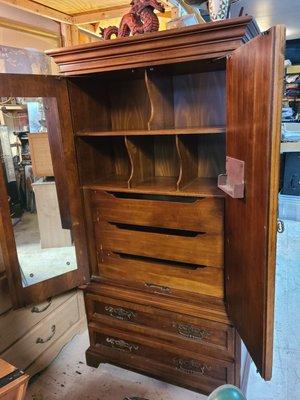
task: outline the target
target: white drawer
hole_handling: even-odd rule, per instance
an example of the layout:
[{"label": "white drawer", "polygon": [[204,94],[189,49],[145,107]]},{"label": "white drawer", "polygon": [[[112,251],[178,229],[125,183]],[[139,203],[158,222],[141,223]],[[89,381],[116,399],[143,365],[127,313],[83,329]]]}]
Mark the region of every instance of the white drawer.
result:
[{"label": "white drawer", "polygon": [[[67,294],[64,298],[64,302],[45,318],[44,318],[20,339],[2,354],[0,357],[19,368],[24,370],[32,363],[57,340],[63,335],[75,324],[82,318],[82,312],[80,298],[82,298],[75,292],[67,299]],[[16,320],[12,329],[18,330],[19,322]],[[23,325],[20,322],[20,327]]]},{"label": "white drawer", "polygon": [[15,342],[21,338],[37,324],[48,315],[54,311],[54,310],[73,296],[76,296],[76,292],[72,291],[54,298],[48,302],[48,300],[38,305],[28,307],[16,310],[10,310],[7,314],[0,316],[0,354]]}]

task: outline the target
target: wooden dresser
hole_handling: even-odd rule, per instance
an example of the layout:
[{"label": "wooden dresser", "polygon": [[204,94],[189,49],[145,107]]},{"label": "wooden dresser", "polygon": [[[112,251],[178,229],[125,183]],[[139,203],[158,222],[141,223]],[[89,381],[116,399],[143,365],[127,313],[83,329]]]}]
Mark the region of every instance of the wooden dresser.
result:
[{"label": "wooden dresser", "polygon": [[[69,202],[79,269],[35,289],[23,291],[15,284],[16,304],[22,304],[81,283],[85,283],[85,300],[90,338],[87,363],[96,367],[102,362],[111,363],[207,394],[225,382],[240,386],[240,336],[265,380],[271,378],[277,198],[280,130],[280,111],[284,53],[284,28],[278,25],[262,35],[251,16],[235,19],[50,51],[65,78],[35,77],[35,94],[57,97],[48,101],[48,131],[50,146],[62,149],[59,160],[67,178],[57,183],[59,201]],[[28,76],[19,81],[10,76],[9,83],[11,91],[21,85],[23,96],[31,83]],[[60,120],[61,130],[56,127]]]}]

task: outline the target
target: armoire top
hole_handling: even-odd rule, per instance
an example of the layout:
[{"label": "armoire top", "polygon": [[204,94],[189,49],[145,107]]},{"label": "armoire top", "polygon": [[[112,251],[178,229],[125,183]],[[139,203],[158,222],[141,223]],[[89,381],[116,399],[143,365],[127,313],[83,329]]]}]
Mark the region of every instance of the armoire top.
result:
[{"label": "armoire top", "polygon": [[181,28],[143,34],[130,37],[120,38],[69,47],[54,49],[46,52],[57,63],[62,74],[72,76],[100,72],[126,69],[184,62],[202,59],[214,59],[224,57],[249,40],[261,33],[253,17],[249,16],[235,18],[190,26]]}]

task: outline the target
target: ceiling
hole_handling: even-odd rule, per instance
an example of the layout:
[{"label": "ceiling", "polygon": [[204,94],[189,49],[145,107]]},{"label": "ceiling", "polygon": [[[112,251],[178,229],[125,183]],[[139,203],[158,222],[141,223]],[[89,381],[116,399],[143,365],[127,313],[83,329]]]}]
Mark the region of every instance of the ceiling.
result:
[{"label": "ceiling", "polygon": [[35,2],[65,13],[68,14],[74,14],[86,12],[94,10],[105,9],[112,8],[118,6],[127,6],[130,2],[130,0],[126,1],[122,0],[110,0],[106,1],[102,0],[35,0]]}]

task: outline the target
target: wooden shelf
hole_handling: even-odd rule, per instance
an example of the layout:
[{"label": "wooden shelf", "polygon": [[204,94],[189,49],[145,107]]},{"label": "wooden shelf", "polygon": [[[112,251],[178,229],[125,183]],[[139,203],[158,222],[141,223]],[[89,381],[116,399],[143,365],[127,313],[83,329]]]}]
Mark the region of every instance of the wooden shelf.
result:
[{"label": "wooden shelf", "polygon": [[101,190],[108,191],[132,193],[140,193],[162,195],[185,196],[208,197],[225,197],[224,193],[217,187],[217,182],[215,178],[198,178],[196,179],[181,190],[176,190],[176,178],[168,177],[155,177],[153,179],[140,183],[133,188],[128,188],[127,183],[121,180],[114,179],[110,181],[109,180],[83,185],[83,189]]},{"label": "wooden shelf", "polygon": [[187,194],[191,194],[196,195],[194,194],[204,193],[206,197],[224,197],[224,192],[220,190],[217,186],[217,179],[215,178],[201,178],[199,177],[194,180],[183,188],[182,187],[181,191]]},{"label": "wooden shelf", "polygon": [[163,135],[180,135],[203,134],[216,134],[225,133],[226,131],[225,126],[206,126],[208,127],[188,128],[180,128],[149,130],[130,130],[108,131],[86,132],[77,132],[75,136],[86,137],[109,136],[140,136]]},{"label": "wooden shelf", "polygon": [[83,185],[83,189],[84,188],[94,189],[105,188],[101,190],[113,190],[120,191],[124,189],[129,190],[128,185],[128,181],[123,177],[118,176],[114,176],[112,177],[89,183]]}]

